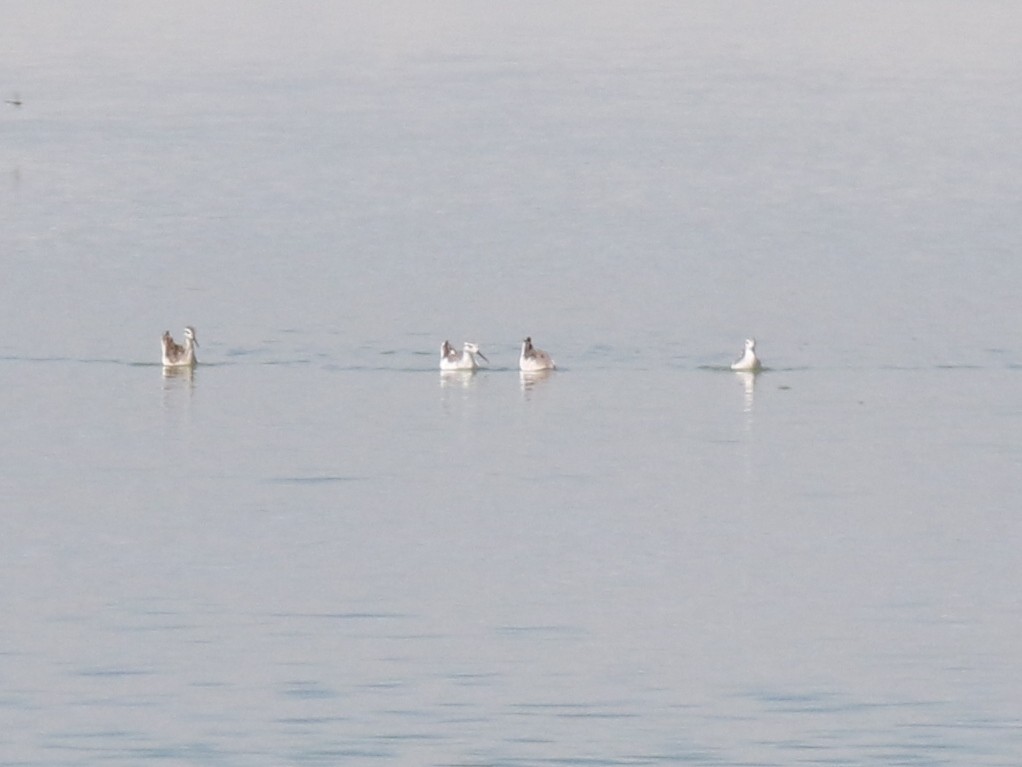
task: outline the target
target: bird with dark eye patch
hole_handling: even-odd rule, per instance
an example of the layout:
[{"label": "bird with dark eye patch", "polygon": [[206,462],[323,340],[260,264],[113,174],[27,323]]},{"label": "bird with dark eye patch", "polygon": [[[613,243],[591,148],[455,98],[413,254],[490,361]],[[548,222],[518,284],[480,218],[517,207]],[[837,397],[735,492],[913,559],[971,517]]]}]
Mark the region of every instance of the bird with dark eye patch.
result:
[{"label": "bird with dark eye patch", "polygon": [[198,343],[193,326],[187,326],[184,330],[184,345],[177,344],[168,331],[162,335],[162,362],[165,367],[193,367],[197,362],[195,351]]},{"label": "bird with dark eye patch", "polygon": [[457,350],[445,339],[441,350],[440,369],[445,371],[460,370],[476,370],[479,366],[477,356],[488,363],[488,360],[475,343],[465,341],[462,352]]}]

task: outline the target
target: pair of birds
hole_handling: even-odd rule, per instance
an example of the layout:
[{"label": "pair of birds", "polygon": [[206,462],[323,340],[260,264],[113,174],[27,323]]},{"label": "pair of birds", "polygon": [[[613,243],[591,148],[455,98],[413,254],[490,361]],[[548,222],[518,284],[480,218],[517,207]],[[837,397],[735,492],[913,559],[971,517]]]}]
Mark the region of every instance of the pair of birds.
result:
[{"label": "pair of birds", "polygon": [[197,361],[195,351],[198,343],[193,326],[187,326],[184,330],[184,345],[177,344],[167,330],[162,337],[162,362],[165,367],[194,367]]},{"label": "pair of birds", "polygon": [[[188,325],[184,330],[184,345],[177,344],[166,330],[162,337],[162,362],[165,367],[193,367],[197,361],[195,350],[198,344],[194,328]],[[465,342],[460,352],[453,348],[446,339],[441,348],[440,370],[474,370],[478,368],[477,356],[488,363],[489,361],[474,342]],[[527,337],[523,340],[519,363],[520,370],[524,372],[537,372],[555,369],[555,363],[548,353],[533,346],[531,337]],[[745,341],[744,355],[730,366],[732,370],[743,372],[753,372],[761,369],[761,363],[755,352],[756,340],[751,338]]]},{"label": "pair of birds", "polygon": [[[472,371],[479,367],[477,357],[489,362],[476,343],[470,342],[465,342],[461,351],[456,350],[446,339],[442,345],[441,350],[440,369],[446,371]],[[547,371],[555,369],[555,363],[547,352],[533,346],[531,337],[527,337],[523,340],[519,362],[521,372],[536,372]]]}]

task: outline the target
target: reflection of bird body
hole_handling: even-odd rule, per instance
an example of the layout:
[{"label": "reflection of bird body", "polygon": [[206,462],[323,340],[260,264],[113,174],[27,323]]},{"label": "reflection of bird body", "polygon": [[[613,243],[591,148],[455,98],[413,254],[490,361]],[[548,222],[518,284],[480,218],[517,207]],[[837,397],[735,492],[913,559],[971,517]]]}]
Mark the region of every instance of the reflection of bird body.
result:
[{"label": "reflection of bird body", "polygon": [[189,326],[184,329],[184,346],[175,343],[169,332],[165,331],[162,338],[162,361],[164,366],[171,367],[190,367],[195,365],[197,361],[195,353],[195,348],[198,344],[193,327]]},{"label": "reflection of bird body", "polygon": [[520,370],[526,372],[534,372],[555,369],[555,363],[548,353],[540,349],[535,348],[532,343],[531,337],[526,337],[523,342],[520,358]]},{"label": "reflection of bird body", "polygon": [[736,371],[753,372],[761,369],[761,364],[755,352],[756,340],[751,338],[745,340],[745,347],[743,356],[731,364],[731,369]]},{"label": "reflection of bird body", "polygon": [[735,371],[735,376],[743,386],[744,390],[744,411],[748,413],[752,412],[753,405],[754,401],[755,387],[757,376],[754,371]]},{"label": "reflection of bird body", "polygon": [[469,342],[464,343],[462,351],[458,351],[445,339],[441,349],[440,370],[476,370],[479,366],[476,355],[488,363],[488,360],[475,343]]}]

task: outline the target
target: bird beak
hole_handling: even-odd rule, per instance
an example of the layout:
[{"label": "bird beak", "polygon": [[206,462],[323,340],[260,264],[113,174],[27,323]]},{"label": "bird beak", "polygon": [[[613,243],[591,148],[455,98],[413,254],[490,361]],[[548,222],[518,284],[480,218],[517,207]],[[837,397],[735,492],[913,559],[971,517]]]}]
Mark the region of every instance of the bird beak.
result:
[{"label": "bird beak", "polygon": [[476,352],[482,359],[488,363],[489,363],[489,361],[484,354],[480,351]]}]

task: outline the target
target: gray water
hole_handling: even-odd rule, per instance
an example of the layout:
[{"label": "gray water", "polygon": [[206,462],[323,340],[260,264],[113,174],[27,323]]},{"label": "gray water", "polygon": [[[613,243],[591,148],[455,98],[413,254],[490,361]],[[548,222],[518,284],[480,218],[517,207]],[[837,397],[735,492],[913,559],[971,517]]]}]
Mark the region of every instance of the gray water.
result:
[{"label": "gray water", "polygon": [[[1022,158],[1017,147],[1022,115],[1022,16],[1015,2],[949,2],[409,3],[57,3],[4,3],[0,64],[0,109],[0,320],[0,765],[406,765],[1017,765],[1022,757],[1022,442]],[[166,374],[159,364],[159,335],[196,326],[201,364],[193,373]],[[476,375],[441,376],[436,367],[443,339],[477,341],[492,363]],[[524,380],[517,371],[518,344],[528,333],[560,363],[552,376]],[[747,335],[756,335],[767,370],[752,378],[727,370]]]}]

